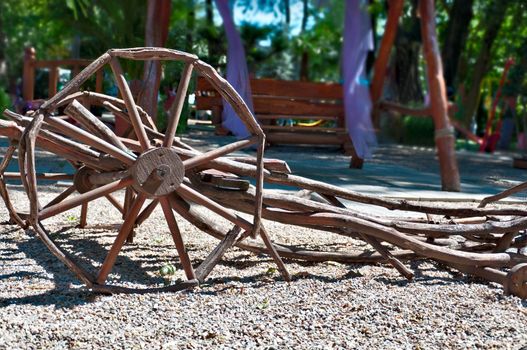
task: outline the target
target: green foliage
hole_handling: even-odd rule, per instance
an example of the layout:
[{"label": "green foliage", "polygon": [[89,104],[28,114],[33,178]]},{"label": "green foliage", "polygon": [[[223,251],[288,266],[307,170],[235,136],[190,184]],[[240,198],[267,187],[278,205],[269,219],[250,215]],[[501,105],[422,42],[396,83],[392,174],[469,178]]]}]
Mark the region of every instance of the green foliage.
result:
[{"label": "green foliage", "polygon": [[[40,59],[70,58],[75,41],[80,41],[80,57],[94,58],[111,47],[143,46],[147,2],[143,0],[114,1],[108,0],[0,0],[0,38],[5,37],[5,44],[0,50],[0,65],[4,54],[7,65],[7,79],[3,79],[11,86],[22,77],[23,47],[34,46]],[[243,17],[239,28],[245,47],[250,73],[257,77],[270,77],[282,79],[299,79],[301,55],[308,55],[307,68],[309,81],[341,81],[340,56],[345,8],[345,0],[307,0],[307,14],[305,30],[298,29],[298,18],[302,17],[303,0],[236,0],[235,5]],[[485,32],[497,6],[507,6],[506,13],[492,48],[489,68],[485,77],[495,81],[500,78],[506,58],[514,57],[517,63],[512,68],[503,93],[507,96],[527,95],[527,3],[522,0],[473,0],[473,17],[470,23],[469,34],[458,65],[456,81],[470,87],[475,64],[481,51]],[[215,9],[212,17],[206,15],[207,0],[173,0],[167,47],[191,51],[221,71],[225,71],[227,43],[221,22]],[[431,143],[433,132],[430,119],[405,118],[401,128],[406,142]],[[167,97],[165,92],[175,88],[181,72],[180,65],[164,65],[164,80],[161,86],[158,121],[162,129],[166,124],[163,105]],[[398,32],[417,42],[421,39],[418,21],[412,20],[415,1],[406,1]],[[455,0],[436,1],[436,24],[440,41],[444,40]],[[387,7],[385,0],[372,0],[367,8],[374,20],[377,48],[384,29]],[[143,63],[122,60],[129,79],[141,79]],[[255,13],[274,18],[269,24],[263,25],[253,18]],[[0,90],[0,106],[11,104],[5,92]],[[420,85],[425,86],[425,71],[419,66]],[[186,105],[182,114],[183,121],[190,114],[190,107]],[[287,21],[287,13],[291,19],[297,18],[295,24]],[[106,82],[105,88],[111,88],[111,83]]]},{"label": "green foliage", "polygon": [[16,1],[0,1],[0,15],[3,26],[0,30],[4,32],[6,39],[4,50],[7,63],[7,76],[11,80],[21,77],[22,71],[22,63],[24,47],[30,46],[34,46],[37,51],[38,58],[45,59],[69,57],[69,53],[67,49],[68,42],[70,38],[69,29],[64,21],[54,21],[55,10],[63,5],[63,1],[55,0],[18,0]]},{"label": "green foliage", "polygon": [[0,119],[4,119],[3,115],[3,111],[6,109],[11,109],[12,107],[11,99],[10,98],[6,91],[0,86]]},{"label": "green foliage", "polygon": [[430,146],[434,146],[434,126],[432,118],[406,116],[403,120],[403,124],[402,141],[405,144],[415,145]]},{"label": "green foliage", "polygon": [[[505,17],[497,37],[492,47],[492,55],[490,64],[490,68],[486,75],[488,79],[498,80],[501,76],[505,62],[509,57],[522,57],[521,49],[525,46],[525,39],[527,36],[527,5],[524,1],[516,0],[512,0],[506,3],[509,4]],[[486,1],[482,0],[476,0],[474,6],[474,17],[471,23],[468,40],[463,54],[463,58],[461,63],[463,70],[459,72],[460,76],[458,81],[463,82],[468,86],[470,86],[472,71],[483,43],[483,37],[489,17],[494,15],[493,8],[499,0]]]}]

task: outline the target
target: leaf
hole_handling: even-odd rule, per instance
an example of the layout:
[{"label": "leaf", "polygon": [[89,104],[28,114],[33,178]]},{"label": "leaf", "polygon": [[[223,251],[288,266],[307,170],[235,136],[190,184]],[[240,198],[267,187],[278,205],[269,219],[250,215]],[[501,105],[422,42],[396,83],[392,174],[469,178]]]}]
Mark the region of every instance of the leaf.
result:
[{"label": "leaf", "polygon": [[273,267],[271,267],[266,271],[266,275],[270,275],[269,276],[273,275],[277,273],[277,269]]},{"label": "leaf", "polygon": [[78,15],[75,0],[66,0],[66,4],[67,8],[68,8],[73,11],[73,14],[76,21],[78,19]]},{"label": "leaf", "polygon": [[80,219],[77,216],[73,215],[68,215],[66,218],[67,221],[71,223],[74,223],[78,221]]},{"label": "leaf", "polygon": [[267,309],[270,305],[270,302],[268,298],[266,298],[262,301],[263,302],[256,307],[261,310]]}]

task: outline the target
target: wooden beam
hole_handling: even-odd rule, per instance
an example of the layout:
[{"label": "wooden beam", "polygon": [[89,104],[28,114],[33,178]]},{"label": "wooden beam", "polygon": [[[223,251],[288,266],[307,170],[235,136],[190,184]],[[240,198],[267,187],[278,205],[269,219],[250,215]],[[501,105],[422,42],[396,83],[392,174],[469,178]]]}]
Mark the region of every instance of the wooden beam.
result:
[{"label": "wooden beam", "polygon": [[24,53],[23,78],[23,97],[25,101],[30,101],[34,99],[34,91],[35,69],[34,64],[36,60],[36,55],[34,47],[26,47]]},{"label": "wooden beam", "polygon": [[433,0],[419,0],[419,9],[421,17],[421,30],[423,45],[424,55],[427,67],[427,75],[430,97],[430,104],[432,117],[435,125],[435,140],[438,153],[441,174],[442,190],[447,191],[460,191],[460,178],[455,153],[455,136],[448,115],[448,105],[440,52],[436,34],[435,17],[435,9]]},{"label": "wooden beam", "polygon": [[[391,0],[389,3],[388,18],[385,27],[385,29],[377,57],[374,64],[373,73],[373,80],[370,90],[371,98],[374,107],[382,96],[382,92],[389,58],[397,32],[398,24],[403,8],[403,0]],[[378,111],[375,107],[372,111],[372,120],[375,127],[378,127],[379,123],[378,116]]]},{"label": "wooden beam", "polygon": [[[166,39],[168,35],[170,12],[171,14],[171,4],[170,0],[148,0],[147,11],[147,17],[145,29],[145,47],[161,47],[165,46]],[[144,62],[143,84],[138,103],[156,121],[157,109],[157,100],[161,77],[161,62],[157,60],[148,60]]]}]

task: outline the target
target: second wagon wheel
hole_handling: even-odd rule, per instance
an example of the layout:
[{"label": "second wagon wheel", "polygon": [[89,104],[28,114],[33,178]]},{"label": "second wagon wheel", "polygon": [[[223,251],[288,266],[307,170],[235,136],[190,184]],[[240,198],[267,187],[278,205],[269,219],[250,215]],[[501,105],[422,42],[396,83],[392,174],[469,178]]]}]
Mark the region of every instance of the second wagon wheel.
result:
[{"label": "second wagon wheel", "polygon": [[[214,69],[191,54],[163,48],[110,49],[68,83],[62,91],[44,103],[24,130],[19,147],[21,176],[30,201],[29,222],[50,250],[72,270],[90,289],[109,292],[128,290],[119,286],[107,285],[106,281],[125,242],[136,224],[148,217],[158,203],[161,207],[184,269],[188,282],[162,289],[182,289],[197,284],[195,272],[181,236],[173,210],[179,211],[185,217],[186,207],[180,203],[191,202],[199,204],[233,223],[235,228],[243,230],[247,234],[260,235],[285,278],[289,279],[287,272],[261,224],[263,173],[264,134],[240,96]],[[122,189],[127,189],[127,193],[136,195],[126,196],[129,201],[123,223],[97,274],[93,276],[51,240],[41,221]],[[204,76],[217,90],[224,100],[232,106],[251,134],[248,138],[234,142],[205,153],[193,152],[191,156],[176,145],[175,132],[186,96],[190,78],[194,69]],[[196,168],[204,166],[214,159],[250,145],[257,145],[256,200],[252,222],[245,220],[199,192],[186,177],[192,175]],[[88,160],[76,172],[74,184],[80,195],[63,199],[44,208],[39,207],[34,161],[35,144],[42,126],[56,131],[63,137],[79,142],[100,153],[99,161]],[[175,101],[165,135],[161,134],[146,125],[144,111],[136,105],[118,58],[137,60],[175,60],[184,62],[184,68],[179,83]],[[122,98],[120,112],[131,124],[136,140],[116,136],[109,128],[105,128],[95,117],[74,98],[81,85],[106,64],[110,65]],[[84,130],[50,114],[58,105],[67,105],[65,110],[68,115],[83,125]],[[141,210],[148,199],[153,200],[146,208]],[[101,95],[102,100],[112,98]]]}]

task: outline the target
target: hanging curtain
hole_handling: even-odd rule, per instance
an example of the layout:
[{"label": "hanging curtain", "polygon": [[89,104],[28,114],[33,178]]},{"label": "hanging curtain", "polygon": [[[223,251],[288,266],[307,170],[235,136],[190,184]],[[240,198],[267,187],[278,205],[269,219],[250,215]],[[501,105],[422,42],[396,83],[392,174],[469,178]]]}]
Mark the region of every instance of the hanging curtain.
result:
[{"label": "hanging curtain", "polygon": [[365,66],[368,51],[373,50],[373,36],[370,17],[367,9],[368,1],[362,0],[347,0],[346,4],[344,32],[342,55],[342,68],[344,77],[343,94],[347,129],[359,158],[371,158],[373,151],[377,144],[376,138],[371,119],[371,111],[372,105],[369,90],[369,82],[366,75]]},{"label": "hanging curtain", "polygon": [[[228,0],[215,0],[216,5],[223,20],[225,32],[227,37],[228,46],[227,59],[227,71],[226,78],[228,81],[240,95],[253,114],[254,112],[249,77],[244,47],[240,35],[236,29]],[[222,126],[230,131],[238,138],[244,138],[250,135],[250,134],[243,123],[229,104],[224,100],[224,105],[222,119]]]}]

